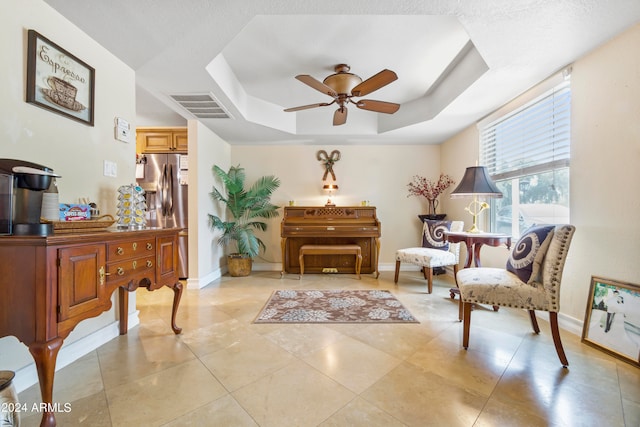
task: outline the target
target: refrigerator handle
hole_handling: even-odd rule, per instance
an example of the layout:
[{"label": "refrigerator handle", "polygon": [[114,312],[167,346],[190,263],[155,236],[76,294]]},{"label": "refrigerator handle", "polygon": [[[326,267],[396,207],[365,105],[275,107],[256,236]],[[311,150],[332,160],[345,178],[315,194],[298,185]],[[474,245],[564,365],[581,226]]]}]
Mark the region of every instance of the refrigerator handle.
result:
[{"label": "refrigerator handle", "polygon": [[160,191],[160,203],[161,213],[163,217],[166,216],[166,169],[167,165],[163,163],[162,172],[160,177],[160,181],[158,187]]},{"label": "refrigerator handle", "polygon": [[173,214],[173,198],[174,194],[173,190],[174,180],[173,171],[173,167],[170,163],[168,166],[167,183],[167,203],[166,207],[167,211],[167,215],[169,216]]},{"label": "refrigerator handle", "polygon": [[159,201],[160,207],[162,210],[163,202],[163,187],[162,189],[163,184],[164,168],[164,164],[162,170],[160,173],[158,179],[156,191],[157,191],[156,200],[156,207]]}]

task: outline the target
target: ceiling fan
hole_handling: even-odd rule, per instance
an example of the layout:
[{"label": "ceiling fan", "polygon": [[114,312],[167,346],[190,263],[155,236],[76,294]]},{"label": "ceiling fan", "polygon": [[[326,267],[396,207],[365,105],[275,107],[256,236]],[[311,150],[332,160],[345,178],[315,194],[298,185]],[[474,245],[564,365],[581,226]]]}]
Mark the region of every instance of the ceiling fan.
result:
[{"label": "ceiling fan", "polygon": [[309,75],[297,75],[296,79],[321,92],[333,98],[330,103],[319,103],[284,109],[285,112],[290,112],[338,104],[338,109],[334,112],[333,123],[334,127],[346,123],[347,115],[347,104],[351,103],[360,109],[389,114],[393,114],[400,108],[400,104],[374,100],[356,100],[352,98],[366,95],[383,87],[397,79],[396,73],[386,68],[363,82],[359,76],[349,72],[350,68],[347,64],[339,64],[334,67],[335,73],[327,77],[321,82]]}]

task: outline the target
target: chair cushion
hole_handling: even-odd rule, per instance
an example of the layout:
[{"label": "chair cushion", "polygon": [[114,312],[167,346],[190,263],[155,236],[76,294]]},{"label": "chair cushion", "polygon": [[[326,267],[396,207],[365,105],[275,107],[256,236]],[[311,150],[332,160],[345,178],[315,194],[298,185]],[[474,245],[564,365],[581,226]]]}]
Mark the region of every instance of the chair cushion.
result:
[{"label": "chair cushion", "polygon": [[526,230],[515,245],[507,261],[506,268],[509,271],[517,275],[519,279],[526,283],[530,283],[539,279],[540,269],[544,256],[553,236],[555,226],[551,225],[547,226],[533,226]]},{"label": "chair cushion", "polygon": [[445,232],[451,230],[451,221],[435,220],[431,220],[425,219],[423,227],[422,245],[423,247],[447,251],[449,250],[449,244],[445,237]]},{"label": "chair cushion", "polygon": [[528,284],[519,279],[517,275],[504,269],[494,268],[468,268],[458,272],[457,279],[462,301],[467,302],[521,308],[532,310],[540,310],[551,311],[546,293],[543,286],[539,283]]},{"label": "chair cushion", "polygon": [[436,267],[440,267],[457,264],[456,255],[450,252],[437,249],[417,247],[401,249],[396,251],[396,261],[404,262],[431,268]]}]

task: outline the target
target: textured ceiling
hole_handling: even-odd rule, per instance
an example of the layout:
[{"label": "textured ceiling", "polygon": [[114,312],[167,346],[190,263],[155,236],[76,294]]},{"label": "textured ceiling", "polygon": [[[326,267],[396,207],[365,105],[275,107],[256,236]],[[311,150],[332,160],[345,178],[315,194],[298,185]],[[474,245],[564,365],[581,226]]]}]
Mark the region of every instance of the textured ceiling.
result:
[{"label": "textured ceiling", "polygon": [[[239,0],[234,2],[202,0],[117,0],[88,2],[84,0],[44,0],[136,71],[138,114],[158,120],[193,119],[192,115],[172,100],[171,95],[210,94],[225,108],[231,118],[200,120],[230,144],[263,143],[289,144],[326,142],[355,143],[440,143],[640,20],[640,0],[535,0],[450,1],[324,0],[320,2],[293,0]],[[350,107],[346,125],[332,127],[334,105],[286,114],[284,108],[331,101],[329,97],[294,79],[297,74],[309,74],[322,82],[337,63],[349,63],[352,72],[365,79],[386,68],[397,72],[398,80],[365,97],[402,104],[395,115],[385,115]]]}]

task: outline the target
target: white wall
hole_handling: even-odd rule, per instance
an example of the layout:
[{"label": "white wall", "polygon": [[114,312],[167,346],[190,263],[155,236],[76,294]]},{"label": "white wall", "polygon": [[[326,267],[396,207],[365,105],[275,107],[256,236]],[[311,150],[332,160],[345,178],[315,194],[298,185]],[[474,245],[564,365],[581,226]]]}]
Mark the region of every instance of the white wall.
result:
[{"label": "white wall", "polygon": [[562,297],[563,311],[583,320],[591,274],[640,285],[640,224],[638,220],[640,209],[640,51],[640,23],[600,48],[573,64],[572,86],[571,209],[571,219],[577,228],[566,272],[569,286],[564,287]]},{"label": "white wall", "polygon": [[[114,117],[121,117],[129,121],[135,129],[135,76],[132,70],[40,0],[3,0],[0,6],[0,49],[3,53],[0,76],[0,157],[22,159],[49,166],[62,176],[58,181],[61,202],[77,202],[79,197],[88,197],[99,205],[103,213],[115,214],[117,187],[135,181],[135,140],[128,144],[114,140]],[[27,29],[33,29],[95,68],[95,126],[91,127],[25,102]],[[98,317],[81,323],[66,340],[59,356],[58,369],[64,364],[67,350],[72,343],[97,331],[107,331],[107,335],[117,333],[116,314],[117,305],[114,299],[114,308]],[[12,337],[0,338],[0,368],[15,371],[30,365],[32,360],[25,346]],[[15,377],[18,389],[36,381],[35,370],[26,368]],[[118,178],[103,177],[103,160],[117,162]],[[135,298],[132,299],[130,308],[135,306]],[[85,347],[85,353],[92,349]]]},{"label": "white wall", "polygon": [[221,139],[198,121],[190,120],[188,124],[189,152],[189,222],[190,226],[189,239],[189,274],[188,287],[197,289],[205,286],[222,275],[226,264],[224,257],[224,249],[217,245],[215,233],[208,227],[208,214],[225,215],[224,207],[213,203],[209,195],[215,182],[211,167],[215,164],[226,170],[229,166],[230,152],[230,145]]},{"label": "white wall", "polygon": [[[298,206],[315,206],[324,205],[328,198],[322,189],[324,168],[315,155],[320,149],[330,153],[334,150],[341,151],[341,158],[334,167],[339,190],[331,199],[338,205],[347,206],[359,205],[362,200],[369,200],[371,205],[377,207],[377,214],[382,226],[380,264],[380,270],[392,270],[395,266],[395,251],[399,248],[418,245],[420,241],[421,225],[417,215],[427,212],[426,201],[413,197],[408,198],[407,185],[416,173],[437,181],[440,171],[440,147],[435,145],[396,145],[374,146],[308,145],[292,146],[288,145],[250,146],[231,146],[231,164],[246,168],[248,185],[263,175],[276,175],[281,181],[281,186],[274,194],[272,200],[277,206],[286,206],[289,200],[294,200]],[[271,220],[266,235],[260,235],[267,246],[267,251],[255,264],[256,269],[281,269],[280,230],[281,216]]]},{"label": "white wall", "polygon": [[[640,24],[632,28],[574,63],[571,80],[572,90],[572,119],[570,203],[571,221],[577,228],[565,268],[561,296],[561,315],[569,326],[573,325],[575,332],[580,333],[589,292],[590,279],[592,275],[640,284],[640,224],[637,219],[640,208],[640,121]],[[478,149],[478,132],[475,125],[442,144],[442,164],[444,173],[455,170],[459,177],[462,171],[460,163],[471,166]],[[508,255],[506,249],[483,247],[482,258],[484,266],[504,266]],[[447,202],[447,209],[457,217],[469,221],[471,217],[463,211],[464,201],[452,200]],[[513,101],[512,105],[520,105],[540,88],[535,88]]]}]

